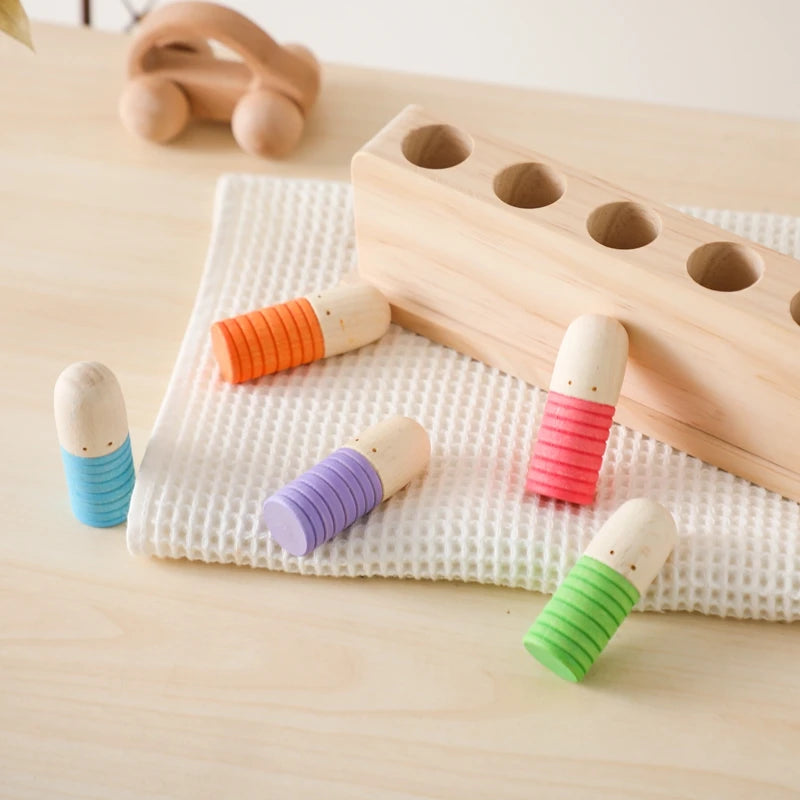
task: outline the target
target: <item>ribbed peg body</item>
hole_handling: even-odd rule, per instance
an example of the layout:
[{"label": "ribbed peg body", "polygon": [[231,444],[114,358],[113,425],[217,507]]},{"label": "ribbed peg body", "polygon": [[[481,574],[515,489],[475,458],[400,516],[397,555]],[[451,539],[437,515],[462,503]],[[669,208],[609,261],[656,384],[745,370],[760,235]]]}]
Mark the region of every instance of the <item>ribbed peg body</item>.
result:
[{"label": "ribbed peg body", "polygon": [[658,503],[642,498],[627,501],[609,519],[593,539],[586,551],[569,572],[528,631],[523,640],[524,647],[546,667],[564,679],[576,682],[582,680],[641,595],[652,582],[674,547],[677,537],[674,521],[668,511]]},{"label": "ribbed peg body", "polygon": [[263,505],[262,517],[273,539],[290,554],[303,557],[330,540],[404,486],[428,465],[430,442],[423,428],[413,420],[403,417],[391,417],[371,427],[272,495]]},{"label": "ribbed peg body", "polygon": [[587,504],[593,501],[614,413],[615,407],[571,397],[550,390],[548,395],[526,480],[526,491],[579,504]]},{"label": "ribbed peg body", "polygon": [[526,491],[579,504],[590,504],[595,496],[599,475],[627,361],[628,341],[624,328],[616,320],[598,315],[586,315],[575,320],[568,328],[558,354],[540,428],[534,445],[526,481]]},{"label": "ribbed peg body", "polygon": [[278,491],[263,505],[263,518],[275,540],[292,555],[303,556],[330,540],[380,503],[384,497],[380,477],[367,459],[359,453],[343,446]]},{"label": "ribbed peg body", "polygon": [[381,292],[365,284],[349,284],[215,322],[211,328],[212,347],[223,380],[233,383],[241,383],[360,347],[382,336],[390,323],[390,307]]},{"label": "ribbed peg body", "polygon": [[581,681],[639,598],[639,593],[632,584],[613,570],[598,561],[584,555],[572,568],[527,633],[524,639],[524,647],[542,663],[561,677],[571,681]]},{"label": "ribbed peg body", "polygon": [[110,527],[126,521],[135,479],[135,475],[129,436],[122,445],[111,454],[90,458],[85,458],[73,455],[62,448],[61,452],[72,510],[76,518],[83,523],[95,527]]},{"label": "ribbed peg body", "polygon": [[64,369],[56,382],[54,393],[55,420],[72,511],[78,520],[94,527],[110,527],[125,521],[135,480],[134,468],[124,400],[120,386],[110,369],[96,362],[77,362]]},{"label": "ribbed peg body", "polygon": [[240,383],[317,360],[324,356],[324,344],[319,323],[307,298],[300,298],[216,322],[211,328],[213,349],[223,380],[234,383]]}]

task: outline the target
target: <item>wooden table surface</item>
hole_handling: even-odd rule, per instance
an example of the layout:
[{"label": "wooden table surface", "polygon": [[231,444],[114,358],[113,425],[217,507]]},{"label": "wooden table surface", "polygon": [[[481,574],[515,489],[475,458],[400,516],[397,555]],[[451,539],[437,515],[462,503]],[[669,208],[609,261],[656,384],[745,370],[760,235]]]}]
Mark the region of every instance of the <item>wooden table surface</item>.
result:
[{"label": "wooden table surface", "polygon": [[541,669],[521,648],[521,636],[546,599],[533,593],[473,585],[372,580],[325,580],[228,567],[134,559],[125,550],[124,531],[85,529],[70,516],[50,409],[53,383],[62,366],[79,359],[98,359],[114,368],[126,392],[136,459],[143,453],[190,311],[207,247],[215,178],[225,170],[345,179],[351,154],[405,103],[418,102],[438,113],[502,134],[668,202],[800,213],[800,124],[494,87],[339,66],[326,67],[323,95],[297,154],[277,165],[239,153],[226,127],[195,127],[170,148],[132,140],[115,118],[127,40],[120,36],[36,26],[36,57],[4,38],[0,43],[0,321],[2,440],[7,457],[0,464],[0,786],[1,798],[403,798],[791,798],[800,794],[800,632],[790,625],[724,620],[685,614],[633,614],[583,685],[568,685]]}]

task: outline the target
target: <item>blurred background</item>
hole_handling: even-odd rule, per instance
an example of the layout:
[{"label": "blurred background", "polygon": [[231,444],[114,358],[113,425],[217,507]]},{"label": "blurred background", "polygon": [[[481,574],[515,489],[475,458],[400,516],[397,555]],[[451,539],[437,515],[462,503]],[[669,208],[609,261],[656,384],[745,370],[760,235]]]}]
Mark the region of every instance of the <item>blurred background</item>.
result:
[{"label": "blurred background", "polygon": [[[615,98],[800,120],[800,45],[800,3],[795,0],[563,0],[405,0],[396,3],[379,0],[295,0],[267,3],[262,0],[231,0],[227,4],[247,14],[280,41],[302,41],[323,60]],[[23,0],[31,19],[79,25],[89,16],[93,27],[109,30],[129,30],[138,15],[155,4],[141,0]]]}]

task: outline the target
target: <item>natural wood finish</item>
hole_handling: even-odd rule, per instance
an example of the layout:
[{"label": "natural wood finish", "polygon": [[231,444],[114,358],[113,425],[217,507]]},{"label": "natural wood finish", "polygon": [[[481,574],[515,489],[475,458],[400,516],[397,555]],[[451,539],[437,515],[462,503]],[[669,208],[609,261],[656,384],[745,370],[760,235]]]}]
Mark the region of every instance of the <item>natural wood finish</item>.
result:
[{"label": "natural wood finish", "polygon": [[158,75],[145,74],[137,77],[128,83],[121,96],[119,106],[120,119],[125,127],[143,138],[160,143],[168,142],[180,133],[188,123],[192,113],[189,102],[185,94],[177,84]]},{"label": "natural wood finish", "polygon": [[246,152],[266,157],[283,157],[289,154],[297,144],[303,131],[304,121],[302,113],[292,100],[271,90],[264,89],[246,93],[236,105],[231,120],[231,127],[235,139]]},{"label": "natural wood finish", "polygon": [[207,249],[215,182],[221,172],[246,171],[282,176],[346,179],[351,155],[405,104],[418,101],[468,127],[489,124],[499,133],[668,202],[800,213],[800,124],[562,95],[326,64],[326,85],[297,150],[285,162],[256,161],[237,148],[227,125],[193,124],[167,149],[130,138],[115,115],[129,39],[120,35],[34,24],[37,55],[0,38],[0,105],[2,109],[0,291],[0,421],[5,457],[0,464],[0,795],[11,800],[47,800],[72,796],[121,800],[300,799],[350,800],[516,799],[674,800],[791,800],[800,790],[800,672],[800,638],[793,626],[725,620],[688,614],[631,614],[582,686],[568,685],[536,666],[519,642],[547,597],[491,586],[382,580],[330,580],[195,563],[131,559],[122,531],[84,528],[70,514],[53,426],[52,386],[65,364],[89,357],[110,365],[124,387],[135,457],[143,454],[190,314]]},{"label": "natural wood finish", "polygon": [[[630,337],[630,361],[616,418],[621,422],[788,497],[800,500],[800,449],[785,427],[800,414],[800,384],[796,379],[800,328],[790,314],[790,303],[800,287],[800,263],[518,145],[463,129],[459,132],[417,107],[408,107],[355,156],[352,163],[360,273],[388,296],[396,322],[538,385],[546,387],[564,328],[581,312],[594,312],[618,318]],[[566,192],[551,204],[533,209],[508,205],[494,193],[495,177],[513,164],[544,164],[566,178]],[[426,147],[411,154],[425,166],[409,161],[408,139],[417,140],[423,131]],[[758,282],[741,292],[711,290],[743,287],[750,277]],[[692,271],[701,286],[686,272],[693,259],[700,262]],[[461,145],[468,137],[472,146],[468,156]],[[720,273],[720,257],[726,259],[725,278]],[[763,264],[762,276],[754,265]]]},{"label": "natural wood finish", "polygon": [[[300,45],[280,46],[264,31],[244,16],[229,8],[210,2],[179,2],[166,5],[148,14],[134,38],[128,61],[129,81],[120,99],[120,115],[125,125],[140,136],[162,143],[178,135],[191,117],[231,122],[235,138],[247,153],[277,157],[287,155],[297,144],[304,126],[304,118],[317,99],[320,83],[319,67],[311,51]],[[208,43],[213,39],[236,53],[243,60],[237,61],[216,57]]]},{"label": "natural wood finish", "polygon": [[113,373],[105,365],[95,362],[77,362],[64,369],[57,379],[54,390],[54,408],[56,427],[59,444],[69,453],[78,457],[91,458],[106,455],[122,444],[128,435],[128,424],[124,399],[120,385]]},{"label": "natural wood finish", "polygon": [[309,302],[318,320],[322,334],[325,358],[353,350],[378,339],[384,335],[388,329],[391,321],[390,307],[385,297],[371,285],[361,282],[356,283],[345,283],[336,287],[307,295],[305,299]]},{"label": "natural wood finish", "polygon": [[678,534],[674,520],[668,510],[654,501],[644,498],[637,498],[628,501],[618,508],[592,539],[584,554],[605,564],[627,579],[641,594],[645,592],[663,566],[676,544]]},{"label": "natural wood finish", "polygon": [[360,453],[371,463],[379,477],[383,488],[383,501],[387,500],[391,497],[427,468],[430,459],[431,445],[427,432],[419,423],[412,419],[401,416],[393,416],[380,421],[349,441],[344,446]]},{"label": "natural wood finish", "polygon": [[570,322],[559,345],[550,382],[549,389],[564,395],[602,404],[617,406],[628,359],[628,336],[623,326],[616,319],[594,314],[585,314]]}]

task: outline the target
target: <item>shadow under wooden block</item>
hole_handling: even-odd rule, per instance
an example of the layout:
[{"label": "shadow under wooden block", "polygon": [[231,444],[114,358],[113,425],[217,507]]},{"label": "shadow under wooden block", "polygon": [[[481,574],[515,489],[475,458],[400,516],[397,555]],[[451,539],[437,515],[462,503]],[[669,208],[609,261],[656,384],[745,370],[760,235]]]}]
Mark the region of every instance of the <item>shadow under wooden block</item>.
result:
[{"label": "shadow under wooden block", "polygon": [[413,106],[404,110],[355,155],[352,164],[359,271],[389,297],[395,322],[545,388],[563,332],[572,319],[589,311],[617,317],[629,331],[631,356],[616,420],[795,500],[800,500],[800,309],[800,262],[516,145],[448,125]]}]

